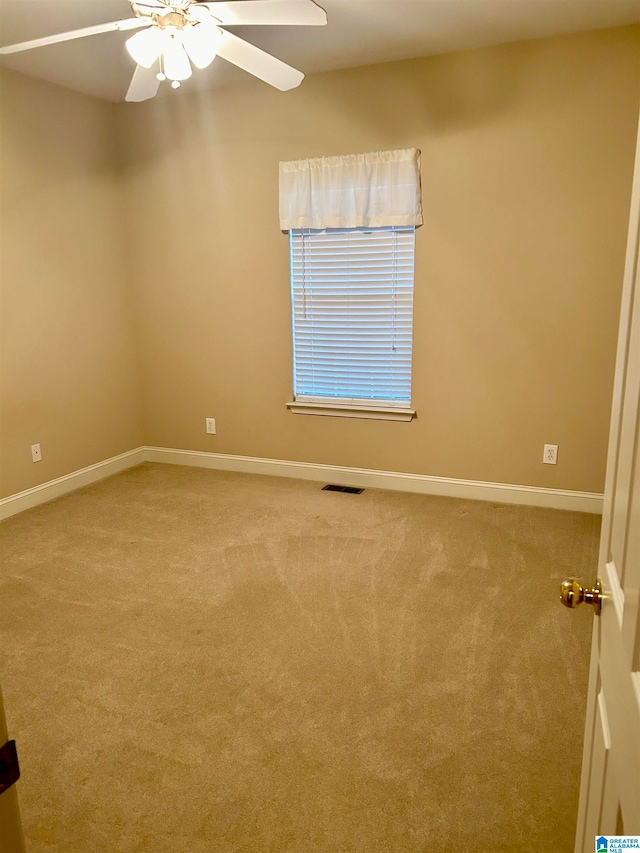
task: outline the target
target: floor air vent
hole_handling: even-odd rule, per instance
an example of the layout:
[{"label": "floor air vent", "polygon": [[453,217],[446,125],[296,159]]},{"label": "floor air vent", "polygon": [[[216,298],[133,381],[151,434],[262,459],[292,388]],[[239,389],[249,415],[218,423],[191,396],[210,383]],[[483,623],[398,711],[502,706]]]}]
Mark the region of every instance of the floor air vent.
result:
[{"label": "floor air vent", "polygon": [[359,488],[348,486],[344,486],[332,484],[328,484],[323,487],[322,490],[341,492],[352,494],[361,494],[364,490],[363,488]]}]

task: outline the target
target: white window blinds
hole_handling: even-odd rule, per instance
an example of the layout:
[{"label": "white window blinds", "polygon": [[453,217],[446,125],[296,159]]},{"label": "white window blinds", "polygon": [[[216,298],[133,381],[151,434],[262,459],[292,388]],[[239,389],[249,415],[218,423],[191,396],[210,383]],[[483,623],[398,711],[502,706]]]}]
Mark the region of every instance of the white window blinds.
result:
[{"label": "white window blinds", "polygon": [[294,391],[296,401],[407,407],[411,397],[412,317],[415,227],[349,230],[335,229],[321,230],[297,229],[290,232],[294,360]]}]

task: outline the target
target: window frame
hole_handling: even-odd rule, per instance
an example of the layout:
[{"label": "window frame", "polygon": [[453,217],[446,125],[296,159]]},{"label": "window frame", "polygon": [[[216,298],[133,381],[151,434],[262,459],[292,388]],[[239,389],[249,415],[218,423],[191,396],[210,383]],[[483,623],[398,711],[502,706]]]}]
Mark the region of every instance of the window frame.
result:
[{"label": "window frame", "polygon": [[[413,379],[413,342],[415,267],[415,226],[384,226],[372,228],[334,228],[320,229],[298,228],[289,230],[292,352],[292,381],[294,393],[292,401],[286,403],[287,408],[295,414],[309,414],[316,415],[390,420],[407,422],[416,417],[416,411],[412,407]],[[296,290],[300,288],[300,281],[296,277],[294,271],[294,240],[310,235],[320,235],[325,234],[329,237],[348,232],[411,232],[410,322],[409,333],[404,332],[404,344],[409,343],[410,349],[408,372],[409,400],[396,400],[371,397],[318,395],[297,392],[297,380],[299,364],[296,336]],[[388,282],[383,289],[383,295],[390,293]],[[362,243],[357,249],[362,252]],[[402,287],[406,287],[406,276]],[[372,266],[376,260],[371,260]]]}]

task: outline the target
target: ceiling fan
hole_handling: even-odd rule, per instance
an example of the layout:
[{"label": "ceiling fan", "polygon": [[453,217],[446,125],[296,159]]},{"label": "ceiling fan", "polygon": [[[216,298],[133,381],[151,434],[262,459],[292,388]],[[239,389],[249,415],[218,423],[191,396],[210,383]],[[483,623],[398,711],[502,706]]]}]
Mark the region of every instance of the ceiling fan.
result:
[{"label": "ceiling fan", "polygon": [[162,81],[168,80],[175,89],[192,74],[192,65],[201,70],[211,64],[217,55],[282,91],[299,86],[305,74],[223,28],[227,26],[254,25],[294,25],[317,26],[327,24],[326,12],[312,0],[239,0],[204,2],[197,0],[129,0],[134,17],[79,29],[0,48],[0,56],[56,43],[112,31],[139,30],[124,42],[128,52],[137,64],[125,101],[143,101],[155,96]]}]

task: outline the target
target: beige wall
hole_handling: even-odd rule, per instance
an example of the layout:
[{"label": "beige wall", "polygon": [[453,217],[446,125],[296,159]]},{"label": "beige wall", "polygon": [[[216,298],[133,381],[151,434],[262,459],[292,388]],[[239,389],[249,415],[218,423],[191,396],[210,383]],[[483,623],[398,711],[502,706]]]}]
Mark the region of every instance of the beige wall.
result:
[{"label": "beige wall", "polygon": [[[1,114],[0,311],[0,494],[9,495],[139,446],[142,442],[137,361],[134,347],[130,283],[123,251],[121,189],[115,153],[114,106],[3,70],[0,82]],[[29,445],[41,443],[43,461],[33,464]]]},{"label": "beige wall", "polygon": [[[200,94],[179,93],[144,104],[118,106],[136,296],[136,320],[141,352],[146,443],[154,445],[597,492],[603,488],[616,333],[639,102],[640,30],[636,27],[509,45],[469,52],[310,76],[299,89],[283,94],[257,82]],[[416,236],[414,403],[419,418],[410,424],[292,415],[283,404],[292,397],[287,238],[278,231],[278,160],[410,146],[421,148],[425,223]],[[559,444],[558,467],[541,464],[544,442]],[[204,417],[217,418],[218,435],[205,435]]]},{"label": "beige wall", "polygon": [[[181,91],[145,104],[113,106],[3,70],[2,75],[0,414],[0,494],[11,494],[144,444],[590,491],[602,491],[617,319],[639,97],[640,27],[551,39],[307,77],[300,89],[281,94],[258,82],[196,95]],[[287,238],[277,229],[278,160],[408,146],[421,148],[425,225],[417,232],[414,397],[419,419],[409,424],[292,415],[283,404],[292,397]],[[560,444],[558,467],[541,465],[543,443]],[[204,417],[217,418],[218,435],[205,435]],[[42,444],[43,462],[31,463],[30,444]]]}]

